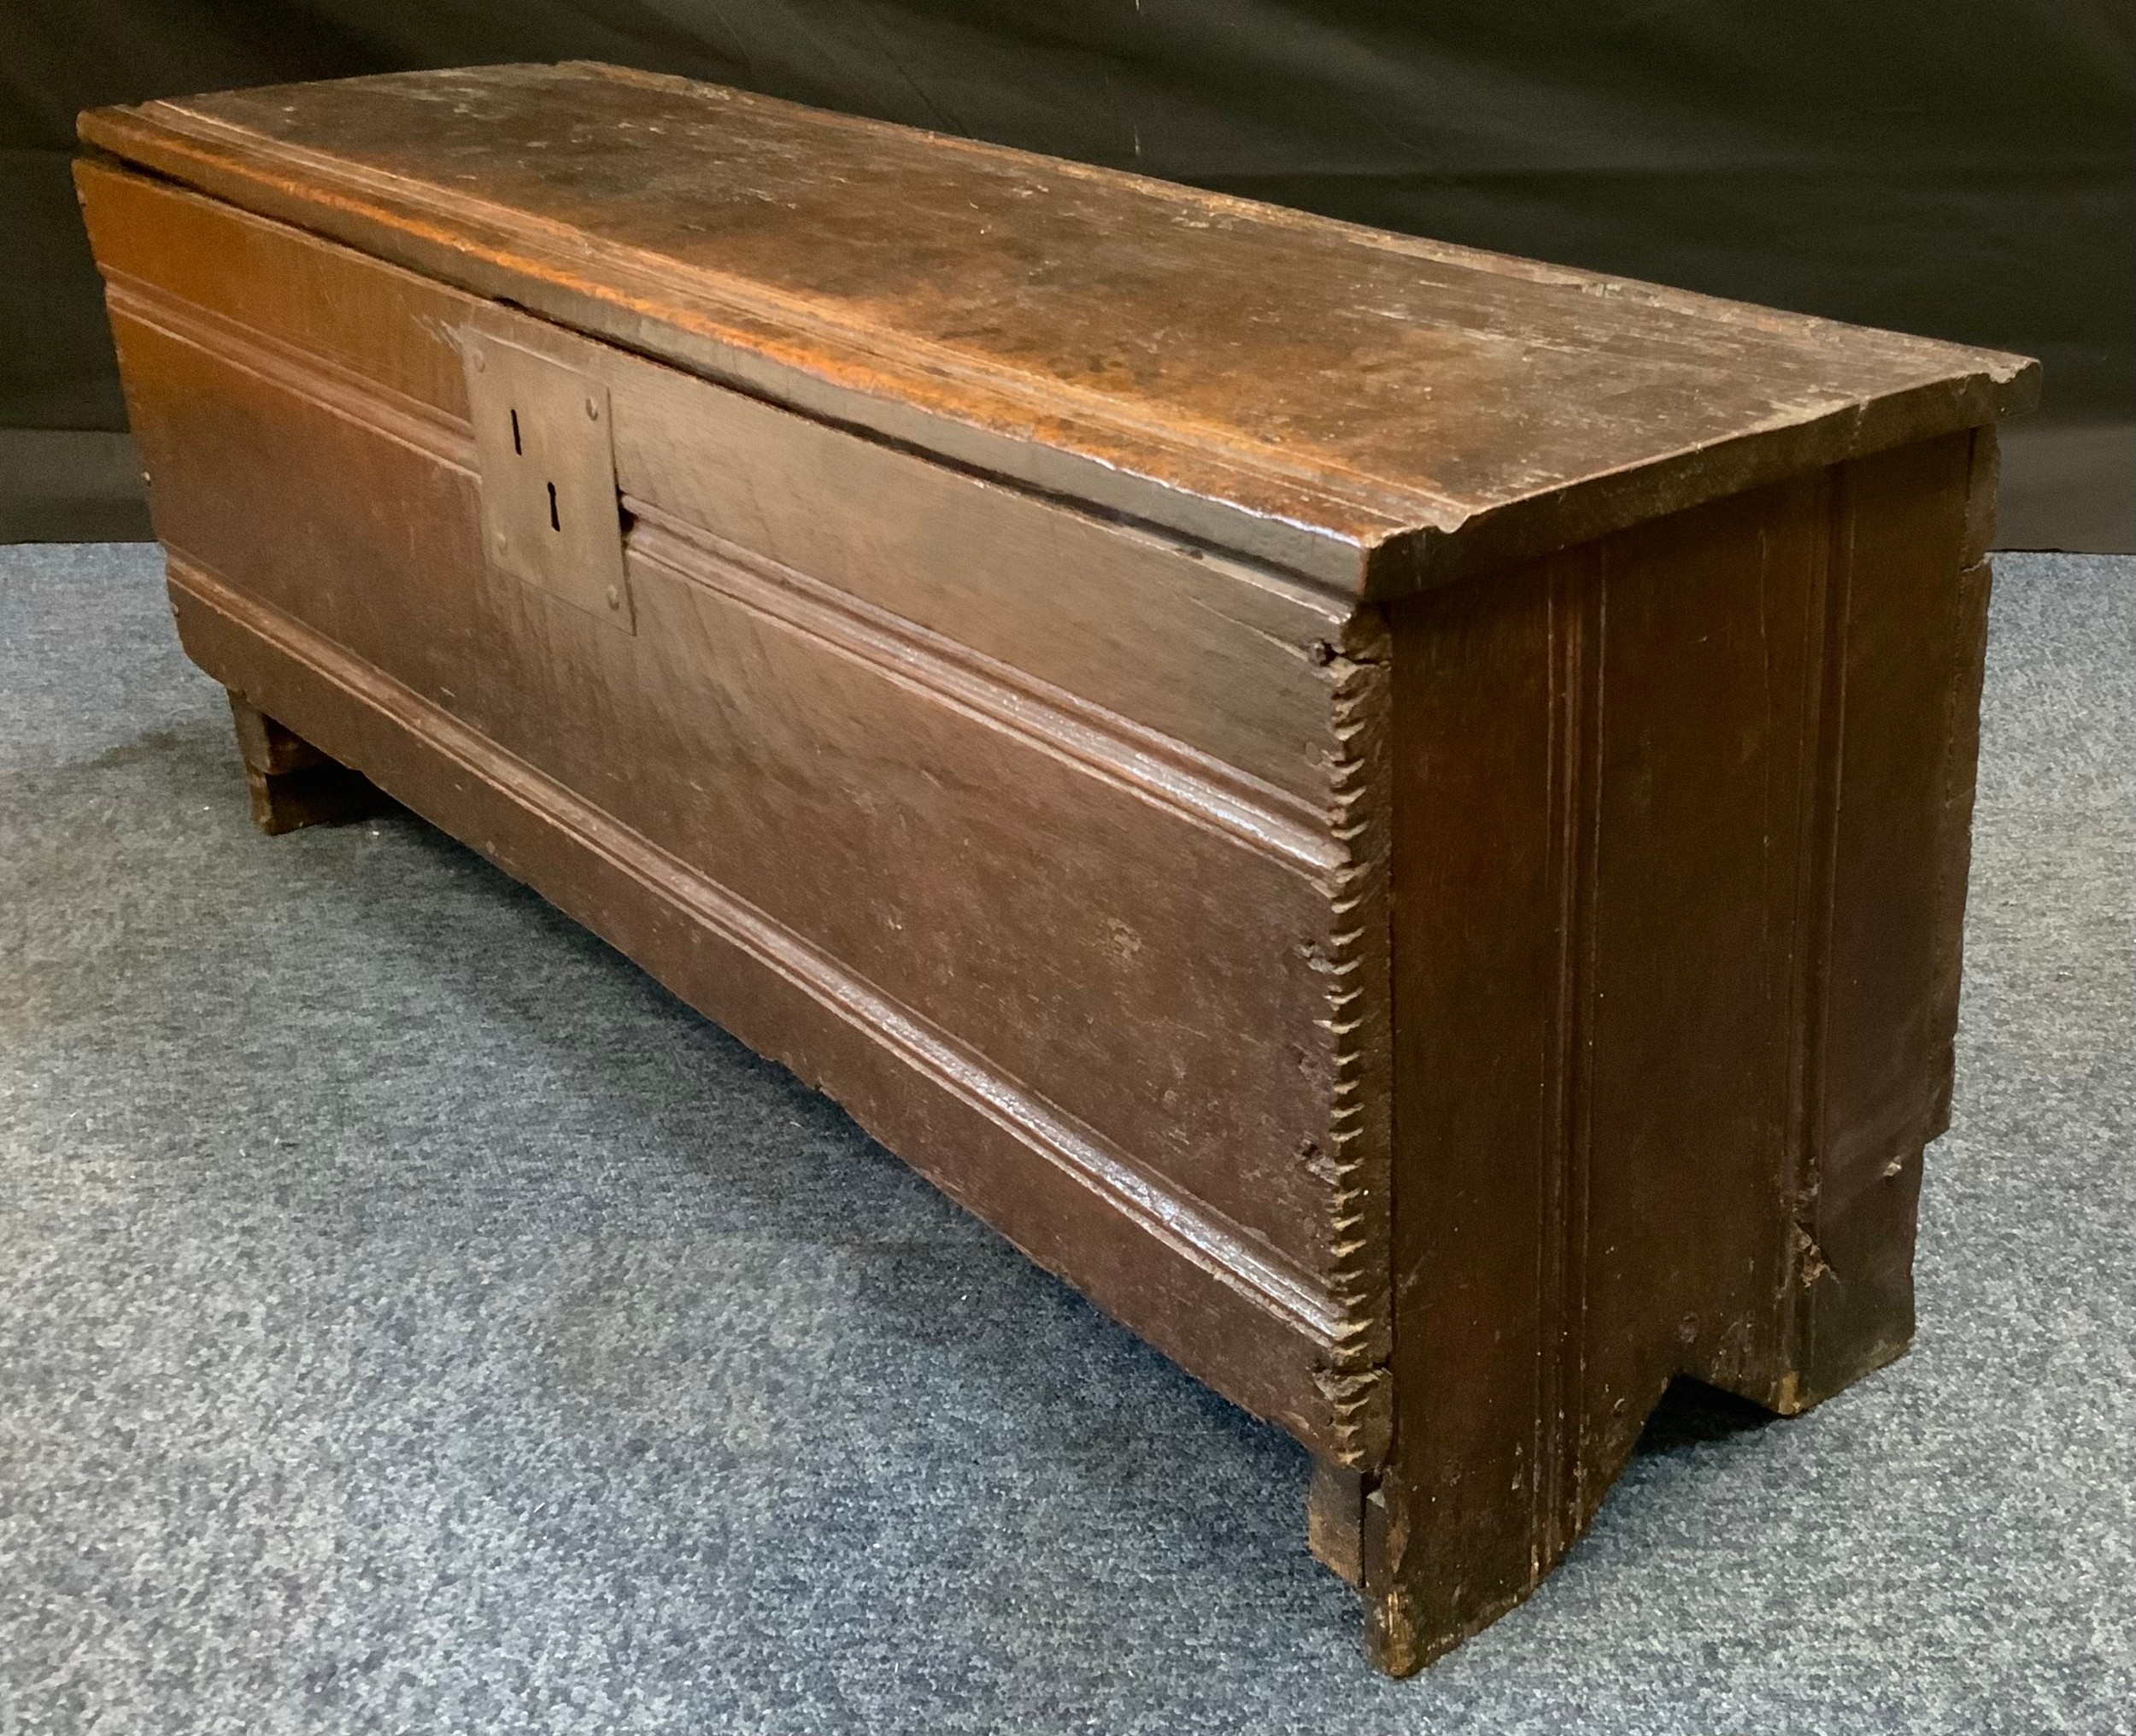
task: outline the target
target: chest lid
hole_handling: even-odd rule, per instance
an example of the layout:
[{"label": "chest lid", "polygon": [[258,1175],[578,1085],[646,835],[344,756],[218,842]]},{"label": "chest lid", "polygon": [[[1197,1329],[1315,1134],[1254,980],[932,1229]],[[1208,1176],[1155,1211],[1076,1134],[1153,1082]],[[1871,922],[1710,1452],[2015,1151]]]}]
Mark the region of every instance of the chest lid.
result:
[{"label": "chest lid", "polygon": [[93,147],[222,199],[801,411],[1292,570],[1341,595],[1382,597],[1597,535],[1801,469],[1991,420],[2036,396],[2038,366],[2023,358],[1782,313],[1364,228],[1278,208],[661,75],[574,62],[409,73],[233,92],[85,114],[80,134]]}]

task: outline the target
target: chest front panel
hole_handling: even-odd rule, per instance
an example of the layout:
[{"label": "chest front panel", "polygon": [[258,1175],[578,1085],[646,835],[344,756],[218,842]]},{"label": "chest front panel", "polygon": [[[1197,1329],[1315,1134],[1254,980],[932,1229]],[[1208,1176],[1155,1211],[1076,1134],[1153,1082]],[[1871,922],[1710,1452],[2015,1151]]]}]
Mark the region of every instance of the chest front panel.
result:
[{"label": "chest front panel", "polygon": [[[156,513],[191,647],[209,665],[232,621],[386,701],[419,735],[480,742],[486,772],[598,815],[609,852],[687,886],[726,940],[1006,1135],[1014,1164],[1046,1164],[1093,1226],[1083,1237],[1018,1221],[1016,1175],[936,1178],[1246,1402],[1341,1452],[1367,1450],[1345,1370],[1369,1365],[1384,1336],[1384,1201],[1370,1196],[1385,1110],[1364,1106],[1385,1002],[1371,757],[1382,669],[1371,624],[1275,575],[839,431],[194,196],[93,167],[84,173]],[[613,470],[619,584],[563,593],[488,545],[589,497],[572,455],[592,448]],[[1282,1349],[1232,1381],[1208,1350],[1242,1308]],[[496,473],[505,442],[563,481],[522,483],[512,519]],[[484,386],[471,355],[529,357],[537,381]],[[502,860],[512,853],[444,812],[432,817]],[[803,1042],[783,1057],[842,1095]],[[255,695],[277,717],[307,705],[293,692]],[[659,941],[631,949],[672,981]]]}]

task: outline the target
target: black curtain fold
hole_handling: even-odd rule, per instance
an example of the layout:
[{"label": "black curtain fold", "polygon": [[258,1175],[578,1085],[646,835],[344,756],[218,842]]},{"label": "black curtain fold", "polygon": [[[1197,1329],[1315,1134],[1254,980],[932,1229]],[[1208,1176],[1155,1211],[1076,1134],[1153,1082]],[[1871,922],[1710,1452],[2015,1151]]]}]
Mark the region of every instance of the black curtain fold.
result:
[{"label": "black curtain fold", "polygon": [[2136,416],[2136,187],[2130,11],[2126,6],[2022,0],[1928,7],[1697,1],[1308,6],[1292,0],[7,0],[0,22],[0,428],[120,429],[124,420],[97,288],[66,173],[79,108],[207,89],[482,62],[593,57],[713,79],[800,100],[1200,184],[1377,225],[1829,315],[2039,355],[2051,414],[2112,420]]}]

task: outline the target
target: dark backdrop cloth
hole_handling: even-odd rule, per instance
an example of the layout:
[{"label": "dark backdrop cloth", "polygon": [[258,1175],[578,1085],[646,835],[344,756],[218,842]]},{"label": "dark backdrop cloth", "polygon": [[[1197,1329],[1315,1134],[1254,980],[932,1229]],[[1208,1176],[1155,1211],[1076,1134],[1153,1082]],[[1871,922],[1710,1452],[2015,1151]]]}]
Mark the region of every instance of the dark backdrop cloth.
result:
[{"label": "dark backdrop cloth", "polygon": [[2040,356],[2051,415],[2116,421],[2136,414],[2136,189],[2130,13],[2123,0],[1985,0],[1954,6],[1895,6],[1864,0],[1474,0],[1441,5],[1308,5],[1299,0],[3,0],[0,31],[0,428],[121,429],[125,419],[94,276],[66,173],[79,108],[215,88],[482,62],[591,57],[711,79],[810,103],[1130,169],[1421,234]]}]

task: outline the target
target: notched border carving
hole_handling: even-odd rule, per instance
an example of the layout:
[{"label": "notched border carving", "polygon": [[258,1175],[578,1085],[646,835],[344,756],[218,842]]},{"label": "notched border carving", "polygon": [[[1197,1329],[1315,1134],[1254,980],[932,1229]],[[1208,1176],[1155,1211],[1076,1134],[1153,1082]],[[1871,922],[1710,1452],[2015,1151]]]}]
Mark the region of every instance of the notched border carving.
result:
[{"label": "notched border carving", "polygon": [[1388,879],[1390,844],[1391,642],[1383,613],[1374,608],[1354,616],[1342,650],[1331,650],[1329,665],[1335,676],[1329,713],[1329,834],[1341,854],[1321,884],[1329,900],[1330,926],[1325,955],[1313,962],[1325,981],[1323,1027],[1329,1038],[1329,1108],[1322,1148],[1310,1156],[1306,1167],[1327,1186],[1327,1282],[1344,1322],[1333,1357],[1315,1376],[1334,1416],[1340,1463],[1368,1471],[1385,1459],[1392,1434],[1390,1249],[1392,1112],[1391,942]]}]

